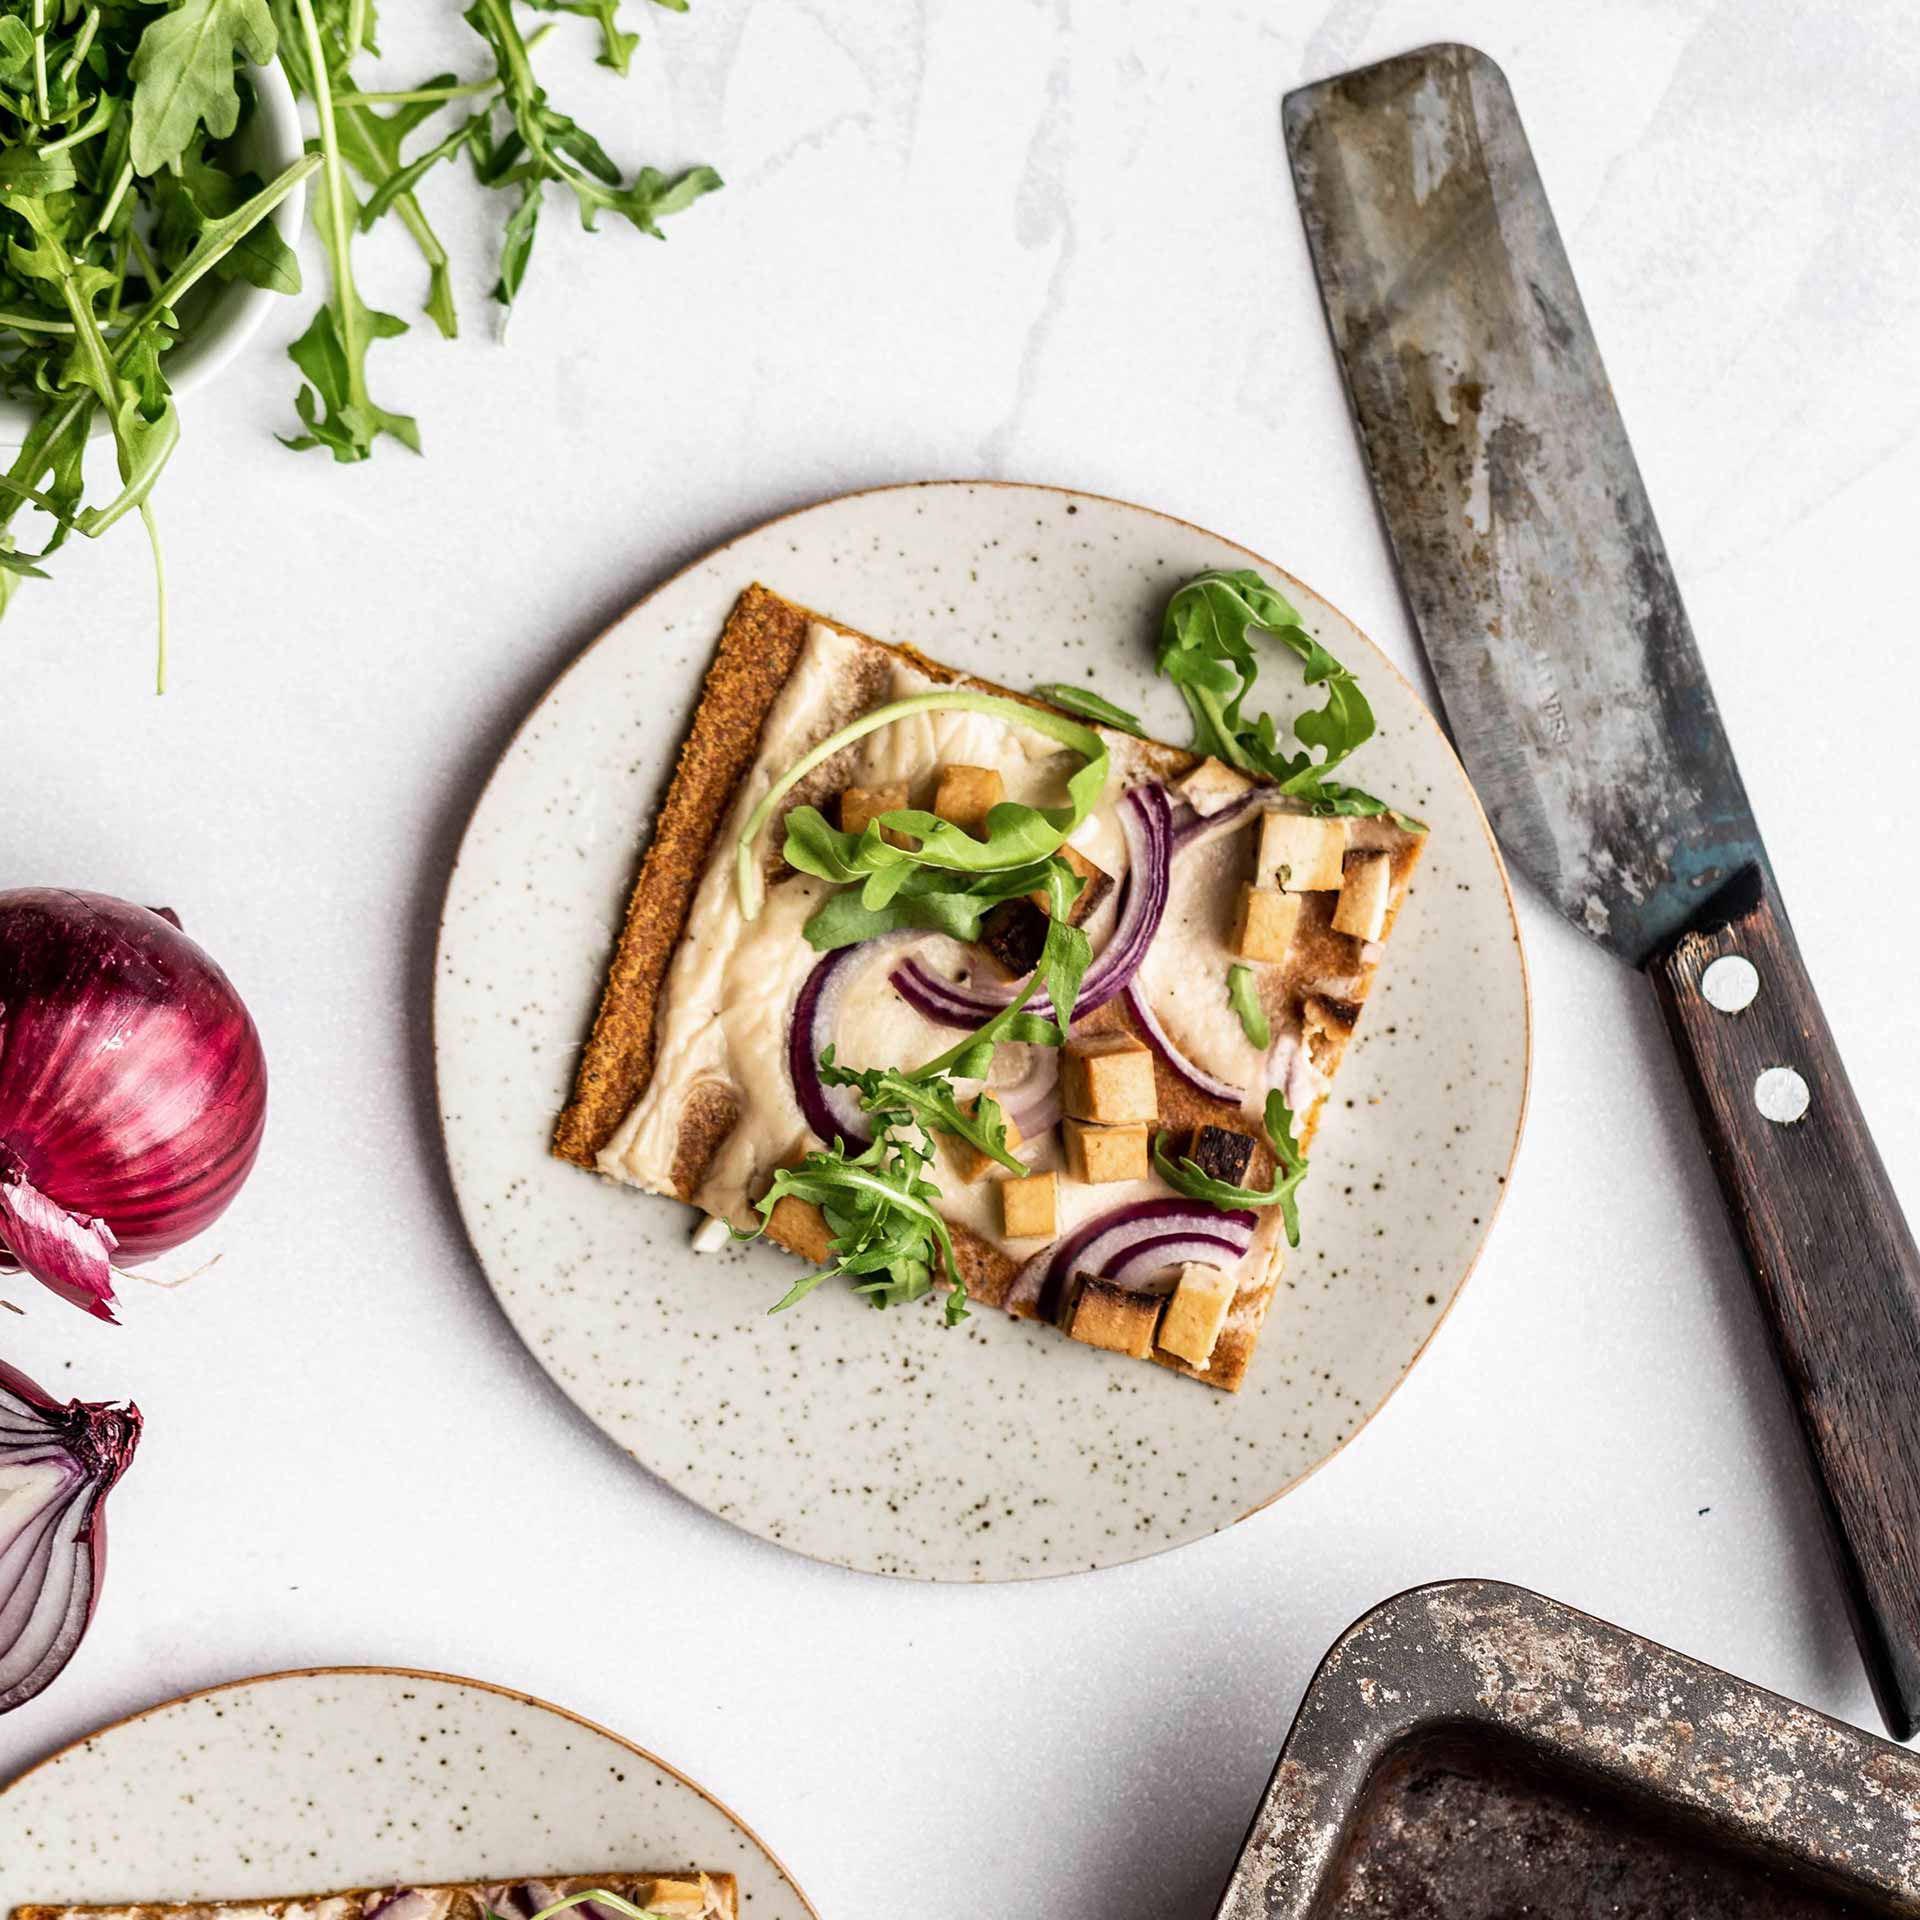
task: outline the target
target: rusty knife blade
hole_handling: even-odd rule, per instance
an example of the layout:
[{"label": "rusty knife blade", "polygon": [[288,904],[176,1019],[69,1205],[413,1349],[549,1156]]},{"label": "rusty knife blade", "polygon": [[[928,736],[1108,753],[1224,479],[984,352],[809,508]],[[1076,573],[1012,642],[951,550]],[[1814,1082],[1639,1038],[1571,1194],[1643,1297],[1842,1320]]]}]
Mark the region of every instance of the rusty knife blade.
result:
[{"label": "rusty knife blade", "polygon": [[1286,142],[1325,310],[1397,567],[1457,745],[1509,855],[1578,927],[1638,966],[1678,937],[1728,878],[1767,862],[1645,489],[1510,91],[1497,65],[1471,47],[1439,44],[1297,90],[1283,104]]}]

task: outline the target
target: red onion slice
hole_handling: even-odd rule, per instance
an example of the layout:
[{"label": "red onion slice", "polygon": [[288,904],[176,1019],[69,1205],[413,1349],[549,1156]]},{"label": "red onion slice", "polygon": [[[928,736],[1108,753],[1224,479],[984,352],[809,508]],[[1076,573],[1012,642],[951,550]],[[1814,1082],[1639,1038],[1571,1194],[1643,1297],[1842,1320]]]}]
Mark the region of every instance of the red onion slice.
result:
[{"label": "red onion slice", "polygon": [[1232,1257],[1222,1264],[1232,1265],[1247,1254],[1259,1222],[1251,1209],[1220,1210],[1179,1197],[1126,1203],[1095,1216],[1028,1261],[1015,1277],[1007,1305],[1037,1305],[1047,1314],[1057,1305],[1059,1290],[1073,1272],[1105,1273],[1143,1241],[1189,1236],[1216,1242]]},{"label": "red onion slice", "polygon": [[788,1026],[787,1051],[790,1078],[807,1127],[827,1145],[839,1136],[851,1154],[863,1151],[872,1144],[872,1135],[856,1089],[828,1086],[821,1077],[818,1063],[826,1048],[834,1043],[845,994],[855,975],[887,950],[927,937],[919,931],[905,931],[839,948],[825,955],[813,968],[800,988]]},{"label": "red onion slice", "polygon": [[1173,827],[1172,849],[1176,854],[1198,844],[1202,844],[1238,827],[1271,796],[1272,790],[1257,787],[1210,815],[1202,816],[1187,807]]},{"label": "red onion slice", "polygon": [[1060,1067],[1059,1050],[1051,1046],[1029,1046],[1027,1063],[1018,1078],[1000,1086],[988,1086],[987,1091],[1017,1127],[1023,1140],[1035,1141],[1057,1124],[1061,1114],[1058,1084]]},{"label": "red onion slice", "polygon": [[1142,1239],[1107,1263],[1103,1276],[1122,1283],[1191,1262],[1229,1269],[1246,1256],[1247,1244],[1226,1236],[1175,1231]]},{"label": "red onion slice", "polygon": [[[1148,781],[1130,789],[1122,798],[1117,812],[1130,857],[1112,933],[1082,979],[1072,1017],[1084,1018],[1122,992],[1140,965],[1164,915],[1170,888],[1173,810],[1164,785]],[[1017,998],[1021,982],[960,986],[931,972],[912,957],[890,975],[895,986],[926,1017],[944,1025],[969,1028],[983,1024]],[[1055,1018],[1049,998],[1042,992],[1027,1002],[1027,1010],[1046,1018]]]},{"label": "red onion slice", "polygon": [[51,1685],[76,1650],[93,1613],[105,1565],[105,1498],[131,1459],[143,1425],[138,1409],[74,1401],[62,1407],[26,1377],[0,1362],[0,1713],[19,1706]]},{"label": "red onion slice", "polygon": [[1140,988],[1138,980],[1129,981],[1124,991],[1128,1009],[1153,1049],[1167,1066],[1193,1089],[1206,1097],[1239,1108],[1245,1103],[1245,1090],[1209,1073],[1186,1056],[1165,1031]]}]

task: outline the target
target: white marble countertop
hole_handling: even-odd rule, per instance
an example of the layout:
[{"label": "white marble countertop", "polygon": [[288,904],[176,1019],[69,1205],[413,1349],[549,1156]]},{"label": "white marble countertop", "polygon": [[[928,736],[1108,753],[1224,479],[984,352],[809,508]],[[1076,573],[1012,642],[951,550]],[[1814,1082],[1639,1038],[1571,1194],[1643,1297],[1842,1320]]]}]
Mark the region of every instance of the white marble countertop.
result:
[{"label": "white marble countertop", "polygon": [[[374,360],[384,403],[417,413],[429,451],[348,470],[276,447],[295,383],[274,336],[196,404],[159,500],[175,591],[174,684],[153,698],[146,554],[129,527],[24,592],[0,631],[0,886],[63,882],[174,905],[248,993],[276,1076],[266,1157],[209,1247],[222,1261],[177,1293],[132,1286],[118,1333],[18,1290],[4,1353],[59,1391],[140,1399],[149,1433],[114,1507],[114,1563],[96,1628],[56,1688],[0,1725],[0,1774],[142,1703],[248,1671],[340,1661],[423,1665],[517,1684],[655,1747],[754,1822],[830,1920],[999,1913],[1208,1915],[1296,1702],[1324,1645],[1369,1604],[1412,1582],[1467,1572],[1519,1580],[1855,1721],[1872,1713],[1801,1476],[1795,1439],[1646,987],[1523,896],[1538,1027],[1532,1120],[1505,1215],[1458,1310],[1382,1419],[1298,1493],[1220,1538],[1126,1570],[1015,1589],[922,1589],[825,1569],[738,1535],[638,1473],[553,1391],[496,1313],[456,1223],[434,1124],[428,1027],[431,936],[456,836],[501,743],[556,668],[649,584],[730,532],[825,493],[929,474],[1051,479],[1149,502],[1270,552],[1345,607],[1409,671],[1417,662],[1340,396],[1279,145],[1278,97],[1296,82],[1435,38],[1473,37],[1515,85],[1813,971],[1896,1183],[1920,1210],[1920,920],[1905,829],[1920,675],[1905,587],[1920,493],[1920,16],[1900,4],[1351,0],[1324,6],[703,1],[684,19],[653,11],[632,85],[565,61],[624,157],[713,161],[729,183],[657,245],[550,210],[509,344],[492,339],[472,194],[440,188],[469,326],[451,347],[420,327]],[[472,62],[463,28],[389,10],[394,71]],[[417,269],[385,240],[366,249],[369,294],[409,309]]]}]

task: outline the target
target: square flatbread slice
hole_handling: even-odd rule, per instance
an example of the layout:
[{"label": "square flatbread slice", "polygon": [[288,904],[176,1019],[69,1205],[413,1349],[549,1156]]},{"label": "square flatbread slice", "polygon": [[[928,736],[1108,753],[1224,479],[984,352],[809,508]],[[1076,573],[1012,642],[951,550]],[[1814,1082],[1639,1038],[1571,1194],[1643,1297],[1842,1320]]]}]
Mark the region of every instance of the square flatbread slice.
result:
[{"label": "square flatbread slice", "polygon": [[[26,1905],[13,1908],[13,1920],[490,1920],[526,1920],[571,1895],[606,1891],[666,1920],[737,1920],[737,1887],[732,1874],[689,1867],[667,1871],[588,1874],[404,1887],[380,1886],[262,1900],[142,1903],[113,1906]],[[568,1912],[582,1920],[627,1920],[612,1907],[585,1901]]]},{"label": "square flatbread slice", "polygon": [[[784,865],[778,817],[756,848],[768,900],[755,922],[743,920],[733,893],[732,850],[746,816],[788,765],[852,719],[904,694],[957,685],[1042,704],[826,618],[756,585],[743,592],[726,625],[647,851],[554,1150],[560,1157],[748,1226],[775,1167],[818,1143],[802,1122],[785,1069],[788,1017],[806,974],[819,960],[799,931],[823,889]],[[1255,1055],[1224,998],[1230,928],[1260,816],[1287,805],[1255,794],[1236,831],[1202,835],[1176,858],[1175,898],[1138,980],[1163,1030],[1250,1089],[1241,1104],[1209,1097],[1160,1056],[1154,1064],[1159,1124],[1178,1138],[1207,1123],[1258,1135],[1259,1090],[1275,1075],[1286,1083],[1302,1147],[1310,1142],[1424,844],[1388,816],[1334,823],[1348,862],[1369,861],[1386,880],[1386,902],[1369,939],[1336,928],[1341,891],[1302,892],[1285,964],[1255,968],[1276,1039],[1272,1057]],[[783,802],[832,810],[842,789],[908,784],[915,804],[928,805],[941,764],[995,764],[1012,799],[1054,800],[1068,755],[1040,733],[972,715],[925,715],[869,734],[816,768]],[[1022,1316],[1060,1321],[1069,1306],[1056,1282],[1037,1286],[1033,1272],[1046,1242],[1001,1239],[994,1180],[970,1181],[943,1157],[941,1202],[972,1297]],[[1203,1366],[1150,1345],[1154,1362],[1229,1391],[1241,1385],[1285,1256],[1277,1209],[1267,1209],[1237,1269],[1232,1305]],[[1129,783],[1159,781],[1175,793],[1200,764],[1182,748],[1110,732],[1110,803]],[[890,1063],[913,1064],[952,1043],[950,1028],[910,1036],[880,974],[859,989],[863,1010],[887,1015]],[[1169,1195],[1157,1177],[1119,1187],[1088,1187],[1061,1174],[1062,1234],[1114,1205]],[[816,1209],[784,1200],[768,1226],[774,1240],[811,1261],[825,1258],[827,1229]],[[1111,872],[1125,865],[1111,803],[1075,844]],[[1123,996],[1075,1023],[1075,1035],[1146,1034]],[[1273,1158],[1259,1139],[1244,1184],[1267,1186]],[[1031,1155],[1042,1168],[1061,1165],[1052,1136]],[[960,978],[977,953],[948,942]]]}]

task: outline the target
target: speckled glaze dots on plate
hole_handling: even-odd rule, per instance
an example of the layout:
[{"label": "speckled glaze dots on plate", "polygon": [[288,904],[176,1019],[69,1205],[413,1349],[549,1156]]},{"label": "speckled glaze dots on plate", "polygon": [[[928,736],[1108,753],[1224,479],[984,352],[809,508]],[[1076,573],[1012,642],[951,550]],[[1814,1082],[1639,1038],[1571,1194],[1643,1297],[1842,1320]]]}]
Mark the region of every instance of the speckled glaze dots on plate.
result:
[{"label": "speckled glaze dots on plate", "polygon": [[[1332,1454],[1379,1407],[1437,1327],[1490,1228],[1518,1142],[1530,1064],[1525,967],[1504,872],[1479,806],[1442,733],[1405,680],[1336,609],[1245,548],[1143,508],[1048,488],[957,481],[886,489],[830,500],[742,536],[660,587],[587,650],[548,692],[504,755],[471,821],[448,890],[437,963],[435,1033],[442,1118],[458,1200],[475,1249],[505,1312],[557,1385],[645,1466],[714,1513],[811,1556],[865,1570],[926,1579],[991,1580],[1122,1563],[1206,1535],[1266,1504]],[[1358,674],[1380,721],[1352,776],[1430,823],[1433,838],[1321,1129],[1303,1199],[1304,1227],[1243,1392],[1231,1397],[986,1311],[943,1334],[936,1312],[875,1312],[843,1288],[821,1288],[802,1309],[769,1318],[793,1268],[771,1247],[693,1255],[690,1211],[550,1159],[546,1144],[597,999],[641,847],[730,603],[753,580],[864,630],[1013,686],[1083,680],[1173,740],[1186,738],[1185,709],[1152,672],[1152,640],[1170,588],[1199,569],[1247,565],[1282,581],[1309,628]],[[1261,692],[1283,716],[1305,697],[1288,660],[1277,652]]]},{"label": "speckled glaze dots on plate", "polygon": [[27,1772],[0,1793],[0,1914],[19,1904],[270,1898],[358,1886],[699,1865],[738,1875],[742,1912],[756,1920],[817,1920],[813,1910],[760,1840],[704,1791],[640,1748],[562,1710],[511,1691],[452,1677],[384,1669],[334,1669],[253,1679],[180,1699],[99,1731]]}]

